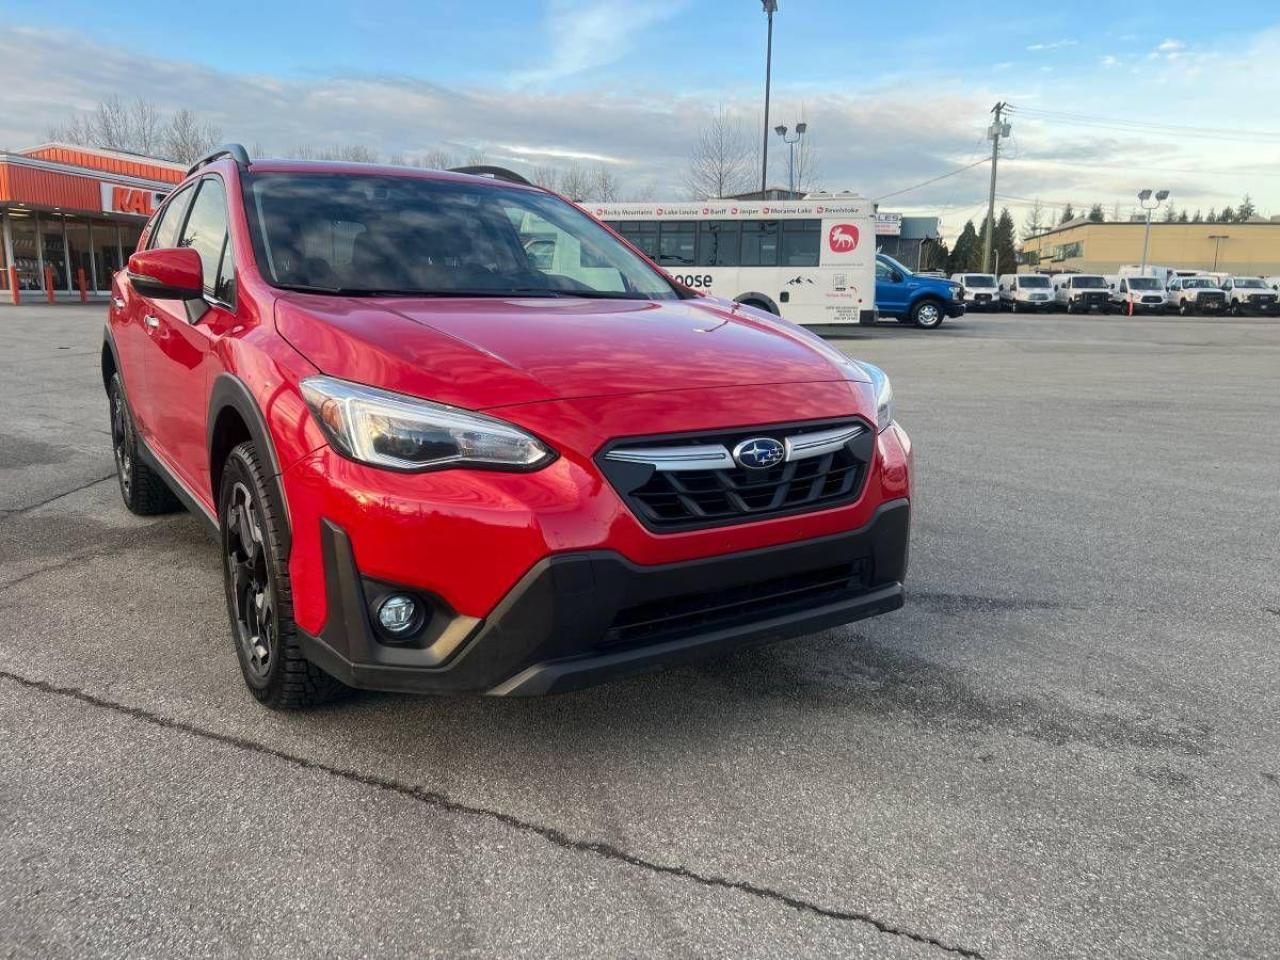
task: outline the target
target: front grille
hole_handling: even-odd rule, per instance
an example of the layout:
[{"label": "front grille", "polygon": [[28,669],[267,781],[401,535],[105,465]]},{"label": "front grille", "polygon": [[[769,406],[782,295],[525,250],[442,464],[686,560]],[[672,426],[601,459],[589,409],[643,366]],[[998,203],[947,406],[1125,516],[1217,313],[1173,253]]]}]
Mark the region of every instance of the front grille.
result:
[{"label": "front grille", "polygon": [[[838,421],[752,428],[720,433],[629,439],[606,447],[596,458],[599,467],[638,518],[650,529],[665,532],[744,522],[831,507],[853,501],[860,494],[875,447],[875,428],[857,418]],[[788,460],[763,469],[749,469],[736,464],[717,469],[666,470],[635,463],[618,463],[609,454],[629,454],[659,445],[663,448],[718,446],[730,451],[745,440],[767,437],[779,441],[840,427],[861,428],[859,434],[837,449],[814,456]]]},{"label": "front grille", "polygon": [[872,564],[870,558],[859,558],[850,562],[755,583],[670,597],[641,603],[620,609],[600,644],[602,648],[634,647],[672,640],[694,633],[759,621],[791,612],[833,603],[866,590],[871,578]]},{"label": "front grille", "polygon": [[1276,297],[1274,295],[1256,294],[1249,297],[1250,302],[1258,304],[1269,304],[1275,301]]},{"label": "front grille", "polygon": [[1197,295],[1195,299],[1201,303],[1223,302],[1225,299],[1225,294],[1221,292],[1202,292]]},{"label": "front grille", "polygon": [[1161,304],[1165,302],[1163,297],[1152,295],[1154,296],[1142,296],[1142,303],[1147,304]]}]

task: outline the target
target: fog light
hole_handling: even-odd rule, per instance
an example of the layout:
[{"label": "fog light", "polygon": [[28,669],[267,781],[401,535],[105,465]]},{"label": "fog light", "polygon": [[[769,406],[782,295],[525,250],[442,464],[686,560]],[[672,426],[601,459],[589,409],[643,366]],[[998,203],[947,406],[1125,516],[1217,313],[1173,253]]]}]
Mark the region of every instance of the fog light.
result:
[{"label": "fog light", "polygon": [[412,597],[401,594],[393,594],[381,603],[378,609],[378,618],[381,626],[389,635],[400,636],[407,634],[415,627],[417,620],[417,604]]}]

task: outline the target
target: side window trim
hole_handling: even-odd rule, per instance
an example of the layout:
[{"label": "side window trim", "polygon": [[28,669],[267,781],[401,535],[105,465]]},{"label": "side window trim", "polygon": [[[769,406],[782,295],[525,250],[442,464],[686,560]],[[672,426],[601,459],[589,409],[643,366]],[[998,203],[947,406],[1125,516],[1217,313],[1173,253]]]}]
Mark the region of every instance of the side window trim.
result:
[{"label": "side window trim", "polygon": [[234,294],[230,301],[222,299],[219,295],[223,289],[221,284],[223,264],[231,249],[230,232],[230,213],[225,183],[219,174],[209,173],[194,181],[190,199],[183,215],[183,221],[178,236],[178,245],[183,246],[190,217],[194,209],[196,200],[207,183],[215,181],[222,194],[221,198],[224,228],[223,241],[220,248],[217,267],[214,273],[214,284],[213,293],[204,292],[203,298],[206,302],[231,310],[235,309]]},{"label": "side window trim", "polygon": [[190,182],[171,194],[159,211],[157,220],[150,230],[146,249],[155,249],[157,236],[161,229],[166,223],[168,218],[174,211],[175,205],[180,204],[184,205],[181,213],[182,221],[177,228],[176,239],[180,242],[182,233],[186,225],[186,216],[189,210],[191,200],[195,194],[195,187],[201,182],[197,180]]}]

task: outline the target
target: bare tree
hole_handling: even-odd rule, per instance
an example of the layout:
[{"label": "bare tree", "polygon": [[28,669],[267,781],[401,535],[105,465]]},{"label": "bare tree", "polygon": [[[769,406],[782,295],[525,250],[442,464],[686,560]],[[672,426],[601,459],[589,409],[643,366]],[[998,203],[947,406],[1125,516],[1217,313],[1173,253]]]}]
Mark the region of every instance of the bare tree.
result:
[{"label": "bare tree", "polygon": [[620,186],[614,174],[604,164],[598,164],[591,173],[592,184],[586,199],[601,202],[613,202],[618,200],[620,195]]},{"label": "bare tree", "polygon": [[99,103],[91,114],[74,114],[65,125],[49,128],[49,138],[80,145],[155,155],[163,145],[165,123],[154,105],[140,98],[128,103],[117,95],[112,95]]},{"label": "bare tree", "polygon": [[535,184],[553,191],[560,192],[561,171],[553,166],[540,165],[534,167],[530,172],[528,179]]},{"label": "bare tree", "polygon": [[1022,236],[1024,240],[1037,235],[1045,230],[1045,220],[1043,204],[1037,199],[1024,218],[1022,229]]},{"label": "bare tree", "polygon": [[447,151],[439,148],[435,148],[428,151],[415,161],[415,165],[428,169],[447,170],[458,165],[453,156]]},{"label": "bare tree", "polygon": [[721,104],[702,127],[690,156],[690,165],[685,177],[688,193],[699,199],[720,198],[746,190],[755,164],[755,151],[740,122],[729,114]]},{"label": "bare tree", "polygon": [[173,160],[185,163],[191,163],[207,153],[222,140],[222,132],[220,128],[210,123],[202,123],[193,112],[187,109],[179,109],[170,119],[164,130],[164,150],[167,157]]},{"label": "bare tree", "polygon": [[821,190],[821,171],[819,151],[812,134],[807,133],[795,147],[794,172],[794,189],[800,193],[810,193]]},{"label": "bare tree", "polygon": [[594,187],[592,174],[580,166],[574,165],[563,171],[559,183],[559,192],[570,199],[579,202],[589,199]]}]

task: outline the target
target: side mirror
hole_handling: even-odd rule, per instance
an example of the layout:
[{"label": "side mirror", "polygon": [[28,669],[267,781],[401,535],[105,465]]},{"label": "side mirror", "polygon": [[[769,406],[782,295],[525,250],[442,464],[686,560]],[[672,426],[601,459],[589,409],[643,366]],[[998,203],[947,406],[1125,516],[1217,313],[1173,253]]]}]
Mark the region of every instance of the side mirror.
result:
[{"label": "side mirror", "polygon": [[128,280],[138,293],[149,298],[173,300],[199,300],[203,298],[203,267],[199,253],[190,247],[176,248],[162,248],[140,251],[131,255],[128,261]]},{"label": "side mirror", "polygon": [[895,270],[892,274],[892,281],[896,283],[900,283],[904,281],[904,276],[899,272]]}]

